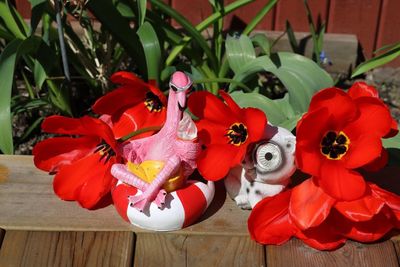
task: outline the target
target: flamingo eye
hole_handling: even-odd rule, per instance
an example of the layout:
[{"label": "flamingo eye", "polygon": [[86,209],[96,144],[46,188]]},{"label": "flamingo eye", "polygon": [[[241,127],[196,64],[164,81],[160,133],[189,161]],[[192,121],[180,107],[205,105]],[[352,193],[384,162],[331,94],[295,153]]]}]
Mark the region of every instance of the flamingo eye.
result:
[{"label": "flamingo eye", "polygon": [[282,162],[282,152],[278,145],[277,145],[273,143],[265,143],[257,147],[255,155],[255,161],[257,165],[258,168],[262,171],[267,172],[271,172],[277,169],[281,166]]}]

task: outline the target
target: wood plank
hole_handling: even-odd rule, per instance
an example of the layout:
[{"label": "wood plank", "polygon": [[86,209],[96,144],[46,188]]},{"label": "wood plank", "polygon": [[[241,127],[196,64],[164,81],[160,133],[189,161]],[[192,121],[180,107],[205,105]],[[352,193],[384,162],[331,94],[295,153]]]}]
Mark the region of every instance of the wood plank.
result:
[{"label": "wood plank", "polygon": [[137,238],[135,254],[135,262],[134,266],[138,267],[143,266],[150,267],[155,266],[189,266],[193,267],[212,266],[265,266],[264,250],[262,246],[258,245],[247,237],[223,236],[211,236],[162,234],[138,234]]},{"label": "wood plank", "polygon": [[31,5],[29,1],[27,0],[15,0],[15,3],[17,11],[20,13],[23,18],[30,18],[31,16]]},{"label": "wood plank", "polygon": [[[393,43],[400,41],[400,33],[399,29],[394,25],[400,25],[400,18],[399,14],[400,6],[400,0],[383,0],[382,8],[382,12],[380,17],[380,21],[377,42],[376,47],[377,49],[385,45]],[[399,58],[384,66],[400,67],[400,58]]]},{"label": "wood plank", "polygon": [[[300,32],[310,32],[307,15],[303,0],[280,0],[277,5],[276,15],[275,22],[275,26],[274,30],[280,31],[284,31],[286,28],[286,19],[290,22],[294,30]],[[313,21],[317,24],[319,20],[322,23],[327,22],[328,18],[327,13],[328,15],[329,1],[327,0],[310,0],[308,1],[313,17]]]},{"label": "wood plank", "polygon": [[146,267],[173,266],[175,267],[186,266],[185,263],[186,260],[184,247],[187,236],[185,235],[164,234],[160,233],[161,234],[137,234],[136,239],[134,261],[134,266],[137,267],[143,266]]},{"label": "wood plank", "polygon": [[395,249],[397,257],[397,259],[400,267],[400,237],[398,236],[395,237],[391,239],[391,240]]},{"label": "wood plank", "polygon": [[398,263],[395,250],[390,240],[385,241],[373,244],[362,244],[350,241],[349,241],[342,247],[334,251],[329,252],[319,251],[311,248],[302,243],[301,240],[293,239],[284,245],[280,246],[266,246],[267,267],[290,266],[339,266],[363,266],[367,267],[380,266],[390,267],[399,266]]},{"label": "wood plank", "polygon": [[[52,176],[34,168],[32,156],[10,156],[0,155],[0,163],[4,172],[8,172],[8,176],[0,184],[0,228],[8,230],[34,230],[57,231],[120,231],[129,230],[137,232],[149,232],[133,226],[121,219],[113,206],[93,211],[89,211],[80,207],[76,202],[68,202],[60,200],[54,193],[52,187]],[[176,232],[180,233],[203,234],[218,234],[222,232],[227,235],[247,235],[247,218],[250,211],[244,211],[237,207],[235,203],[227,197],[221,183],[217,188],[217,195],[210,207],[202,217],[198,223]]]},{"label": "wood plank", "polygon": [[[267,5],[270,0],[259,0],[240,8],[232,13],[226,16],[224,21],[225,29],[232,31],[239,31],[244,29],[247,25],[265,5]],[[275,8],[268,13],[256,27],[256,29],[261,30],[273,30],[273,25],[275,13]],[[225,6],[235,1],[235,0],[225,0]]]},{"label": "wood plank", "polygon": [[187,240],[187,266],[196,266],[200,267],[205,266],[238,266],[236,267],[245,266],[249,267],[256,266],[266,266],[265,258],[264,247],[251,240],[249,237],[225,236],[199,236],[189,236]]},{"label": "wood plank", "polygon": [[[191,22],[194,25],[196,25],[202,21],[210,15],[211,15],[212,11],[210,3],[208,1],[200,0],[191,0],[189,5],[187,1],[173,0],[171,2],[171,6],[178,12]],[[173,20],[172,23],[173,26],[180,26],[178,23]]]},{"label": "wood plank", "polygon": [[129,232],[42,232],[16,231],[7,231],[4,240],[3,246],[0,252],[0,266],[101,266],[131,266],[131,260],[133,252],[133,247],[134,235]]},{"label": "wood plank", "polygon": [[330,4],[328,26],[328,32],[333,33],[351,33],[357,35],[363,49],[364,53],[367,57],[371,57],[375,44],[376,32],[378,28],[378,24],[381,0],[366,0],[362,1],[356,0],[331,0]]}]

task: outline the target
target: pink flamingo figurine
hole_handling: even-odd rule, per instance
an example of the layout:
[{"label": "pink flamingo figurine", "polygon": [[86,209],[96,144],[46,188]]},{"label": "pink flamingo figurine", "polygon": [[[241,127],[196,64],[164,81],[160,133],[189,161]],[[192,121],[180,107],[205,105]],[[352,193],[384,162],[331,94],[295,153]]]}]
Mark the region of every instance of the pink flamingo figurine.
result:
[{"label": "pink flamingo figurine", "polygon": [[[187,177],[192,174],[196,166],[196,159],[200,151],[201,147],[197,140],[197,128],[188,114],[184,111],[186,107],[187,95],[192,84],[190,78],[182,72],[175,72],[171,77],[168,103],[167,118],[165,124],[159,132],[152,136],[131,141],[123,146],[123,155],[128,160],[128,164],[114,164],[111,170],[112,174],[120,181],[113,193],[114,202],[122,216],[132,223],[144,228],[156,230],[168,230],[179,229],[191,223],[206,210],[214,195],[214,185],[211,181],[207,184],[196,181],[186,181]],[[146,173],[146,170],[154,176],[151,182],[144,181],[142,177],[138,177],[137,173]],[[141,166],[147,165],[158,165],[156,173]],[[181,182],[177,183],[178,178]]]}]

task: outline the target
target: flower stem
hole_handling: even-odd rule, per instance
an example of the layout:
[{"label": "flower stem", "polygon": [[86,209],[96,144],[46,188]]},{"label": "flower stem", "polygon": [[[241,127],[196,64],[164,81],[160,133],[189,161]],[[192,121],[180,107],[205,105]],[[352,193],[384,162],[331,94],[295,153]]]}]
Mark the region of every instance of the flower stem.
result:
[{"label": "flower stem", "polygon": [[162,128],[162,124],[161,126],[152,126],[144,128],[134,131],[127,135],[118,139],[118,141],[123,142],[124,142],[135,136],[139,135],[143,133],[153,131],[157,131],[161,129]]}]

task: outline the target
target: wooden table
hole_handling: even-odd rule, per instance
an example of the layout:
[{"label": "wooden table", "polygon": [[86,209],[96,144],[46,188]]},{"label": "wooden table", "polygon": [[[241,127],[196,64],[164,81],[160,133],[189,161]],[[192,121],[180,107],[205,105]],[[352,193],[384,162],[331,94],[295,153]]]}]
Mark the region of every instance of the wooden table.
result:
[{"label": "wooden table", "polygon": [[[182,230],[168,233],[154,233],[134,227],[122,220],[112,206],[97,211],[88,211],[81,208],[74,202],[61,201],[54,194],[52,188],[52,177],[34,168],[31,156],[0,156],[0,229],[0,266],[133,266],[208,266],[367,266],[399,266],[400,256],[400,244],[397,238],[367,245],[349,241],[344,247],[332,252],[321,252],[310,248],[295,239],[282,246],[262,246],[249,239],[246,220],[250,212],[241,210],[228,198],[216,198],[210,208],[198,223]],[[218,194],[224,195],[223,186],[217,186]]]}]

